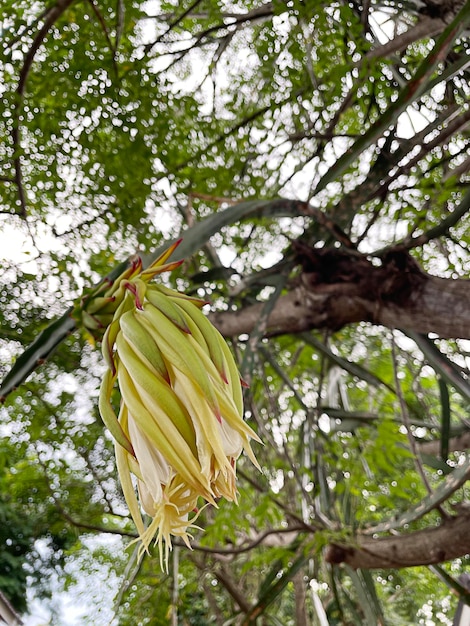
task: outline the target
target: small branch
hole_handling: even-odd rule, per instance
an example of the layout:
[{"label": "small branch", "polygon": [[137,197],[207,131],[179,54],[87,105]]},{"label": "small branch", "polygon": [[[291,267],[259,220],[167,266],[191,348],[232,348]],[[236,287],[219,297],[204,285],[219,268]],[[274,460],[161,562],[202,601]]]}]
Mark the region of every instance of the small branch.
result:
[{"label": "small branch", "polygon": [[27,79],[29,75],[36,54],[43,43],[50,29],[66,10],[75,0],[58,0],[58,2],[44,14],[44,23],[37,33],[26,55],[24,61],[19,77],[16,93],[17,97],[13,111],[13,128],[11,133],[14,151],[13,164],[14,162],[15,175],[14,179],[18,189],[18,193],[20,204],[20,213],[21,217],[26,218],[27,210],[26,196],[23,184],[21,157],[21,143],[20,118],[23,102]]},{"label": "small branch", "polygon": [[174,20],[169,23],[166,30],[162,34],[158,36],[156,40],[150,44],[147,44],[144,49],[144,53],[148,54],[154,47],[156,45],[176,26],[181,23],[184,19],[186,17],[200,4],[202,0],[194,0],[192,4],[178,16]]},{"label": "small branch", "polygon": [[243,596],[240,591],[239,585],[235,582],[226,570],[222,567],[214,569],[212,573],[217,579],[224,587],[239,607],[243,612],[248,612],[250,609],[250,605],[248,601]]},{"label": "small branch", "polygon": [[90,226],[96,222],[100,219],[104,219],[108,215],[110,211],[109,207],[106,207],[101,210],[95,215],[73,226],[69,229],[59,232],[58,232],[54,223],[52,226],[52,232],[57,238],[82,231],[86,227]]},{"label": "small branch", "polygon": [[[273,13],[273,8],[272,3],[268,3],[243,14],[238,14],[224,15],[224,19],[232,19],[229,23],[224,22],[210,27],[198,34],[190,48],[196,47],[202,44],[203,40],[213,33],[222,30],[232,27],[236,28],[244,23],[261,19],[267,17],[271,17]],[[144,51],[147,55],[153,49],[156,44],[186,17],[190,14],[192,10],[200,4],[201,0],[194,0],[193,4],[179,16],[176,17],[169,25],[166,31],[162,34],[153,42],[144,46]]]},{"label": "small branch", "polygon": [[[413,137],[413,141],[409,141],[403,142],[403,146],[398,148],[394,153],[387,155],[389,161],[388,170],[392,170],[393,166],[403,159],[407,153],[417,146],[421,144],[421,148],[418,153],[406,161],[406,163],[393,169],[393,174],[386,174],[378,185],[374,185],[372,192],[362,199],[363,204],[377,198],[381,198],[388,190],[392,182],[409,173],[420,161],[428,156],[433,149],[442,145],[457,135],[457,133],[464,130],[470,121],[470,111],[466,111],[457,116],[455,113],[455,108],[451,107],[440,114],[440,122],[441,128],[436,136],[429,141],[425,142],[424,140],[426,136],[431,134],[436,128],[436,119],[418,134]],[[463,173],[467,173],[469,169],[460,171],[450,171],[446,177],[447,178],[454,174],[459,176]],[[451,157],[455,158],[456,154]]]},{"label": "small branch", "polygon": [[[248,552],[261,545],[266,546],[277,546],[287,544],[288,541],[285,542],[279,538],[270,540],[268,538],[272,536],[284,535],[288,535],[288,539],[292,540],[291,534],[296,535],[301,532],[305,533],[306,529],[304,525],[299,525],[286,528],[271,529],[261,533],[252,541],[247,544],[243,542],[240,546],[236,546],[232,548],[211,548],[194,543],[191,544],[191,548],[196,551],[217,555],[236,555]],[[173,544],[180,547],[186,547],[182,540],[174,539]]]},{"label": "small branch", "polygon": [[375,252],[374,255],[381,257],[392,249],[409,250],[413,248],[420,247],[432,240],[448,235],[450,229],[458,224],[463,217],[470,211],[470,188],[462,199],[459,205],[444,219],[437,225],[416,237],[408,236],[400,242],[393,244]]},{"label": "small branch", "polygon": [[[397,52],[403,51],[411,44],[424,38],[431,38],[441,33],[446,26],[445,22],[439,18],[434,18],[424,17],[408,30],[382,45],[372,49],[365,55],[365,59],[386,58]],[[363,63],[363,60],[357,64]]]},{"label": "small branch", "polygon": [[398,93],[396,98],[388,107],[369,127],[354,144],[350,146],[322,176],[316,186],[314,193],[318,194],[322,191],[332,182],[339,179],[364,151],[376,143],[392,125],[396,124],[399,117],[408,107],[421,98],[429,90],[429,82],[438,65],[444,61],[449,52],[454,41],[470,22],[470,4],[465,3],[459,12],[438,38],[432,50],[420,64],[413,76]]},{"label": "small branch", "polygon": [[83,522],[77,521],[64,510],[59,501],[55,498],[51,491],[51,496],[53,497],[56,507],[63,518],[73,526],[79,529],[92,531],[101,533],[118,535],[123,537],[127,537],[135,539],[138,539],[139,535],[133,532],[119,529],[113,529]]},{"label": "small branch", "polygon": [[[458,165],[453,168],[448,170],[444,177],[444,181],[446,181],[453,177],[454,177],[458,182],[463,175],[469,176],[470,170],[470,156],[468,156],[462,163]],[[461,151],[466,153],[468,148],[465,145],[465,149]],[[455,156],[453,154],[453,159]]]},{"label": "small branch", "polygon": [[[96,468],[93,464],[90,457],[90,450],[85,447],[81,453],[83,459],[94,480],[94,484],[101,490],[101,496],[106,502],[108,506],[105,512],[112,515],[114,518],[119,516],[114,512],[112,499],[110,495],[103,486],[101,477],[99,476]],[[24,387],[46,410],[49,418],[53,418],[57,425],[67,431],[67,425],[66,420],[63,420],[61,415],[57,412],[51,404],[45,400],[42,394],[38,393],[32,385],[25,384]],[[47,468],[43,465],[44,472]],[[74,525],[77,525],[70,520]]]},{"label": "small branch", "polygon": [[[317,520],[313,520],[309,523],[305,522],[302,517],[294,513],[291,507],[286,504],[269,493],[269,499],[282,510],[284,511],[289,518],[293,520],[306,532],[314,533],[320,530],[324,529],[324,525],[319,523]],[[266,490],[253,478],[239,468],[237,470],[238,475],[248,482],[257,492],[266,494]]]},{"label": "small branch", "polygon": [[36,453],[39,465],[42,467],[46,481],[47,488],[56,508],[62,517],[74,527],[85,530],[90,530],[101,533],[112,534],[134,538],[138,538],[137,534],[125,530],[102,527],[94,524],[90,524],[83,522],[76,521],[63,507],[59,499],[55,494],[54,490],[51,486],[48,474],[48,470],[46,464],[41,459],[37,449]]},{"label": "small branch", "polygon": [[215,598],[213,590],[212,585],[208,584],[207,580],[203,577],[201,581],[202,586],[208,603],[211,611],[211,617],[216,620],[217,626],[223,626],[227,623],[221,611],[218,598]]},{"label": "small branch", "polygon": [[[109,47],[112,54],[112,60],[114,72],[116,77],[118,77],[118,68],[116,60],[117,54],[117,47],[118,41],[117,37],[114,45],[111,40],[107,26],[105,20],[96,3],[95,0],[88,0],[88,1],[97,20],[100,25],[105,37],[107,43]],[[119,11],[119,4],[118,9]]]},{"label": "small branch", "polygon": [[193,191],[188,194],[188,203],[192,201],[193,198],[204,200],[210,202],[214,202],[219,205],[225,204],[231,206],[236,204],[240,202],[240,200],[231,198],[217,196],[213,196],[205,193],[201,193],[196,191]]}]

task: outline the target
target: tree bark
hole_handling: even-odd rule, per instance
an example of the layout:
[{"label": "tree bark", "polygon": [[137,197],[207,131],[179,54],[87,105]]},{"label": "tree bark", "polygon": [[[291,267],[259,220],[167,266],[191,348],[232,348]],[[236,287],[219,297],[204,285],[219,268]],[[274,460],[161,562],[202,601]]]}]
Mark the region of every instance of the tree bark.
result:
[{"label": "tree bark", "polygon": [[[304,270],[289,292],[278,299],[267,321],[265,336],[302,332],[313,329],[330,329],[336,331],[351,323],[364,322],[426,334],[434,333],[441,337],[470,339],[470,280],[460,279],[443,279],[424,273],[408,253],[403,251],[393,251],[381,260],[381,265],[377,266],[364,256],[333,249],[306,249],[298,256]],[[232,312],[219,312],[211,315],[211,320],[224,336],[236,336],[253,331],[260,317],[264,302]]]},{"label": "tree bark", "polygon": [[465,511],[457,516],[444,521],[440,526],[405,534],[379,538],[361,537],[356,537],[356,545],[347,545],[332,544],[326,549],[325,558],[327,562],[336,564],[345,563],[356,569],[384,569],[391,568],[395,569],[415,566],[435,564],[454,559],[470,553],[470,511]]},{"label": "tree bark", "polygon": [[[460,435],[450,438],[448,442],[448,446],[449,452],[462,451],[470,449],[470,432],[465,432]],[[424,454],[428,454],[436,456],[440,454],[441,446],[441,440],[435,440],[433,441],[426,441],[419,444],[419,451]]]}]

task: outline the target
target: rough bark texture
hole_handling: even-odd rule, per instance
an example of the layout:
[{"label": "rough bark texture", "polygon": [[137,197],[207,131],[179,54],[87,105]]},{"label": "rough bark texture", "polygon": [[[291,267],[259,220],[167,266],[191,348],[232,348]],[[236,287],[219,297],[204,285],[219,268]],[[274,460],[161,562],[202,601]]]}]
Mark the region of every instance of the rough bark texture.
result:
[{"label": "rough bark texture", "polygon": [[470,511],[466,511],[456,517],[450,518],[437,527],[406,534],[380,538],[358,537],[355,546],[330,545],[326,550],[325,557],[327,562],[336,564],[345,563],[354,568],[373,569],[402,568],[406,567],[441,563],[470,553]]},{"label": "rough bark texture", "polygon": [[[470,281],[462,279],[445,279],[434,277],[423,272],[409,254],[403,251],[395,251],[382,258],[380,265],[375,265],[365,256],[333,249],[311,249],[306,247],[298,254],[303,270],[297,282],[287,294],[279,298],[267,322],[266,335],[270,336],[316,329],[338,330],[348,324],[363,321],[425,334],[433,333],[446,338],[470,338]],[[258,304],[235,312],[224,312],[213,314],[210,318],[224,336],[235,336],[253,331],[259,319],[263,304]]]}]

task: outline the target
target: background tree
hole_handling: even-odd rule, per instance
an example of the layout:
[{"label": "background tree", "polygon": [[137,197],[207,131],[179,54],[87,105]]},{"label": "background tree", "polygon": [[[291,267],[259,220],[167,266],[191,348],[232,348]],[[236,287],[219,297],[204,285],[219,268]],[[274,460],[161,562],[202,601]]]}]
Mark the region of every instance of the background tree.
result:
[{"label": "background tree", "polygon": [[[66,0],[30,3],[4,0],[0,19],[2,107],[0,157],[0,187],[4,253],[0,311],[3,388],[0,511],[1,519],[0,588],[23,610],[26,585],[35,584],[46,595],[53,578],[66,590],[84,578],[117,581],[113,613],[118,624],[343,624],[449,623],[458,595],[469,600],[458,579],[470,550],[466,481],[470,472],[468,445],[470,294],[468,287],[469,132],[468,41],[470,2],[313,2],[236,3]],[[117,484],[111,442],[97,414],[96,397],[103,366],[99,354],[66,313],[74,299],[138,250],[147,264],[164,244],[182,233],[185,238],[177,253],[188,261],[167,280],[212,302],[212,320],[230,341],[246,381],[246,417],[266,443],[258,452],[262,474],[240,461],[240,504],[204,510],[192,552],[176,549],[169,575],[159,572],[157,555],[146,556],[140,564],[124,546],[135,534]],[[106,608],[87,586],[88,623],[109,623]],[[11,254],[12,237],[24,254]]]}]

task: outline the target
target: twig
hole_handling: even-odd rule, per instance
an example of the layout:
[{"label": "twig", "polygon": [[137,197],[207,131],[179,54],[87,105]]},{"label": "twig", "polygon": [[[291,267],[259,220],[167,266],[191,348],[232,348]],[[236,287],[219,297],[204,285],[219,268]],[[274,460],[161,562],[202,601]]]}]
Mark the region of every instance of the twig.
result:
[{"label": "twig", "polygon": [[48,469],[45,463],[41,460],[39,452],[36,448],[36,454],[39,465],[42,467],[46,480],[46,484],[47,488],[56,508],[62,517],[73,526],[80,529],[91,530],[102,533],[119,535],[134,538],[138,538],[137,534],[132,532],[119,529],[106,528],[94,524],[90,524],[83,522],[76,521],[63,507],[61,503],[55,494],[54,490],[51,485],[48,474]]},{"label": "twig", "polygon": [[[374,189],[374,192],[364,199],[364,203],[368,202],[376,198],[380,198],[393,181],[397,180],[402,175],[407,173],[433,150],[453,137],[460,131],[466,128],[470,120],[470,111],[465,111],[460,115],[456,116],[456,107],[452,107],[444,110],[441,115],[440,126],[440,132],[431,141],[424,142],[426,135],[430,135],[432,131],[436,129],[436,120],[432,122],[421,131],[413,136],[413,141],[409,144],[410,151],[417,146],[421,144],[421,150],[404,164],[394,169],[393,173],[386,176],[379,186]],[[390,168],[404,158],[409,151],[399,149],[390,156],[394,160],[390,164]],[[446,119],[451,121],[446,124]],[[458,155],[452,155],[453,158]]]},{"label": "twig", "polygon": [[[286,528],[270,529],[259,534],[254,540],[247,544],[231,548],[211,548],[198,544],[192,543],[191,547],[193,550],[216,555],[236,555],[248,552],[259,546],[268,537],[272,535],[277,535],[293,533],[306,533],[305,525],[299,525]],[[172,543],[177,546],[181,547],[185,547],[184,542],[176,539]]]},{"label": "twig", "polygon": [[105,36],[106,41],[112,53],[112,61],[115,75],[118,77],[118,68],[116,60],[117,54],[117,38],[114,44],[112,43],[106,23],[103,16],[94,0],[88,0],[88,4],[89,3],[100,25]]},{"label": "twig", "polygon": [[447,235],[448,231],[457,224],[462,218],[466,214],[470,211],[470,190],[468,190],[457,207],[443,220],[437,225],[416,237],[408,236],[400,242],[395,243],[373,253],[374,256],[381,257],[388,253],[391,250],[408,250],[419,246],[419,248],[433,239],[439,238]]},{"label": "twig", "polygon": [[[213,33],[222,30],[235,26],[237,28],[246,22],[253,21],[272,16],[273,12],[273,6],[271,2],[242,14],[233,14],[229,16],[224,16],[234,20],[229,23],[225,23],[217,24],[208,28],[199,34],[191,45],[189,49],[201,45],[204,39]],[[169,25],[166,31],[162,34],[153,42],[144,46],[144,51],[147,55],[156,44],[186,17],[190,14],[193,9],[199,4],[201,0],[195,0],[192,5],[179,16],[174,19]],[[188,49],[186,49],[183,53],[186,53]]]},{"label": "twig", "polygon": [[14,150],[14,155],[13,160],[15,172],[14,179],[18,189],[18,193],[20,204],[20,216],[25,218],[27,213],[26,195],[23,184],[21,157],[21,143],[20,118],[23,102],[27,79],[29,75],[36,54],[43,43],[49,31],[55,23],[66,10],[75,0],[58,0],[57,4],[44,13],[44,23],[37,33],[25,57],[23,65],[19,75],[18,84],[16,90],[16,99],[13,111],[13,128],[11,133]]},{"label": "twig", "polygon": [[357,65],[361,65],[365,60],[379,58],[386,58],[405,49],[412,43],[421,39],[434,37],[442,32],[446,24],[441,18],[434,18],[424,17],[408,30],[400,35],[396,36],[391,40],[377,47],[371,49]]},{"label": "twig", "polygon": [[240,202],[240,200],[236,199],[218,196],[214,196],[196,191],[193,191],[188,194],[188,200],[194,198],[204,200],[210,202],[214,202],[220,205],[224,204],[229,205],[234,205]]},{"label": "twig", "polygon": [[148,54],[172,29],[184,20],[193,10],[195,8],[200,4],[202,0],[195,0],[192,4],[171,22],[168,25],[166,30],[160,35],[157,38],[153,43],[147,44],[144,48],[144,53]]}]

